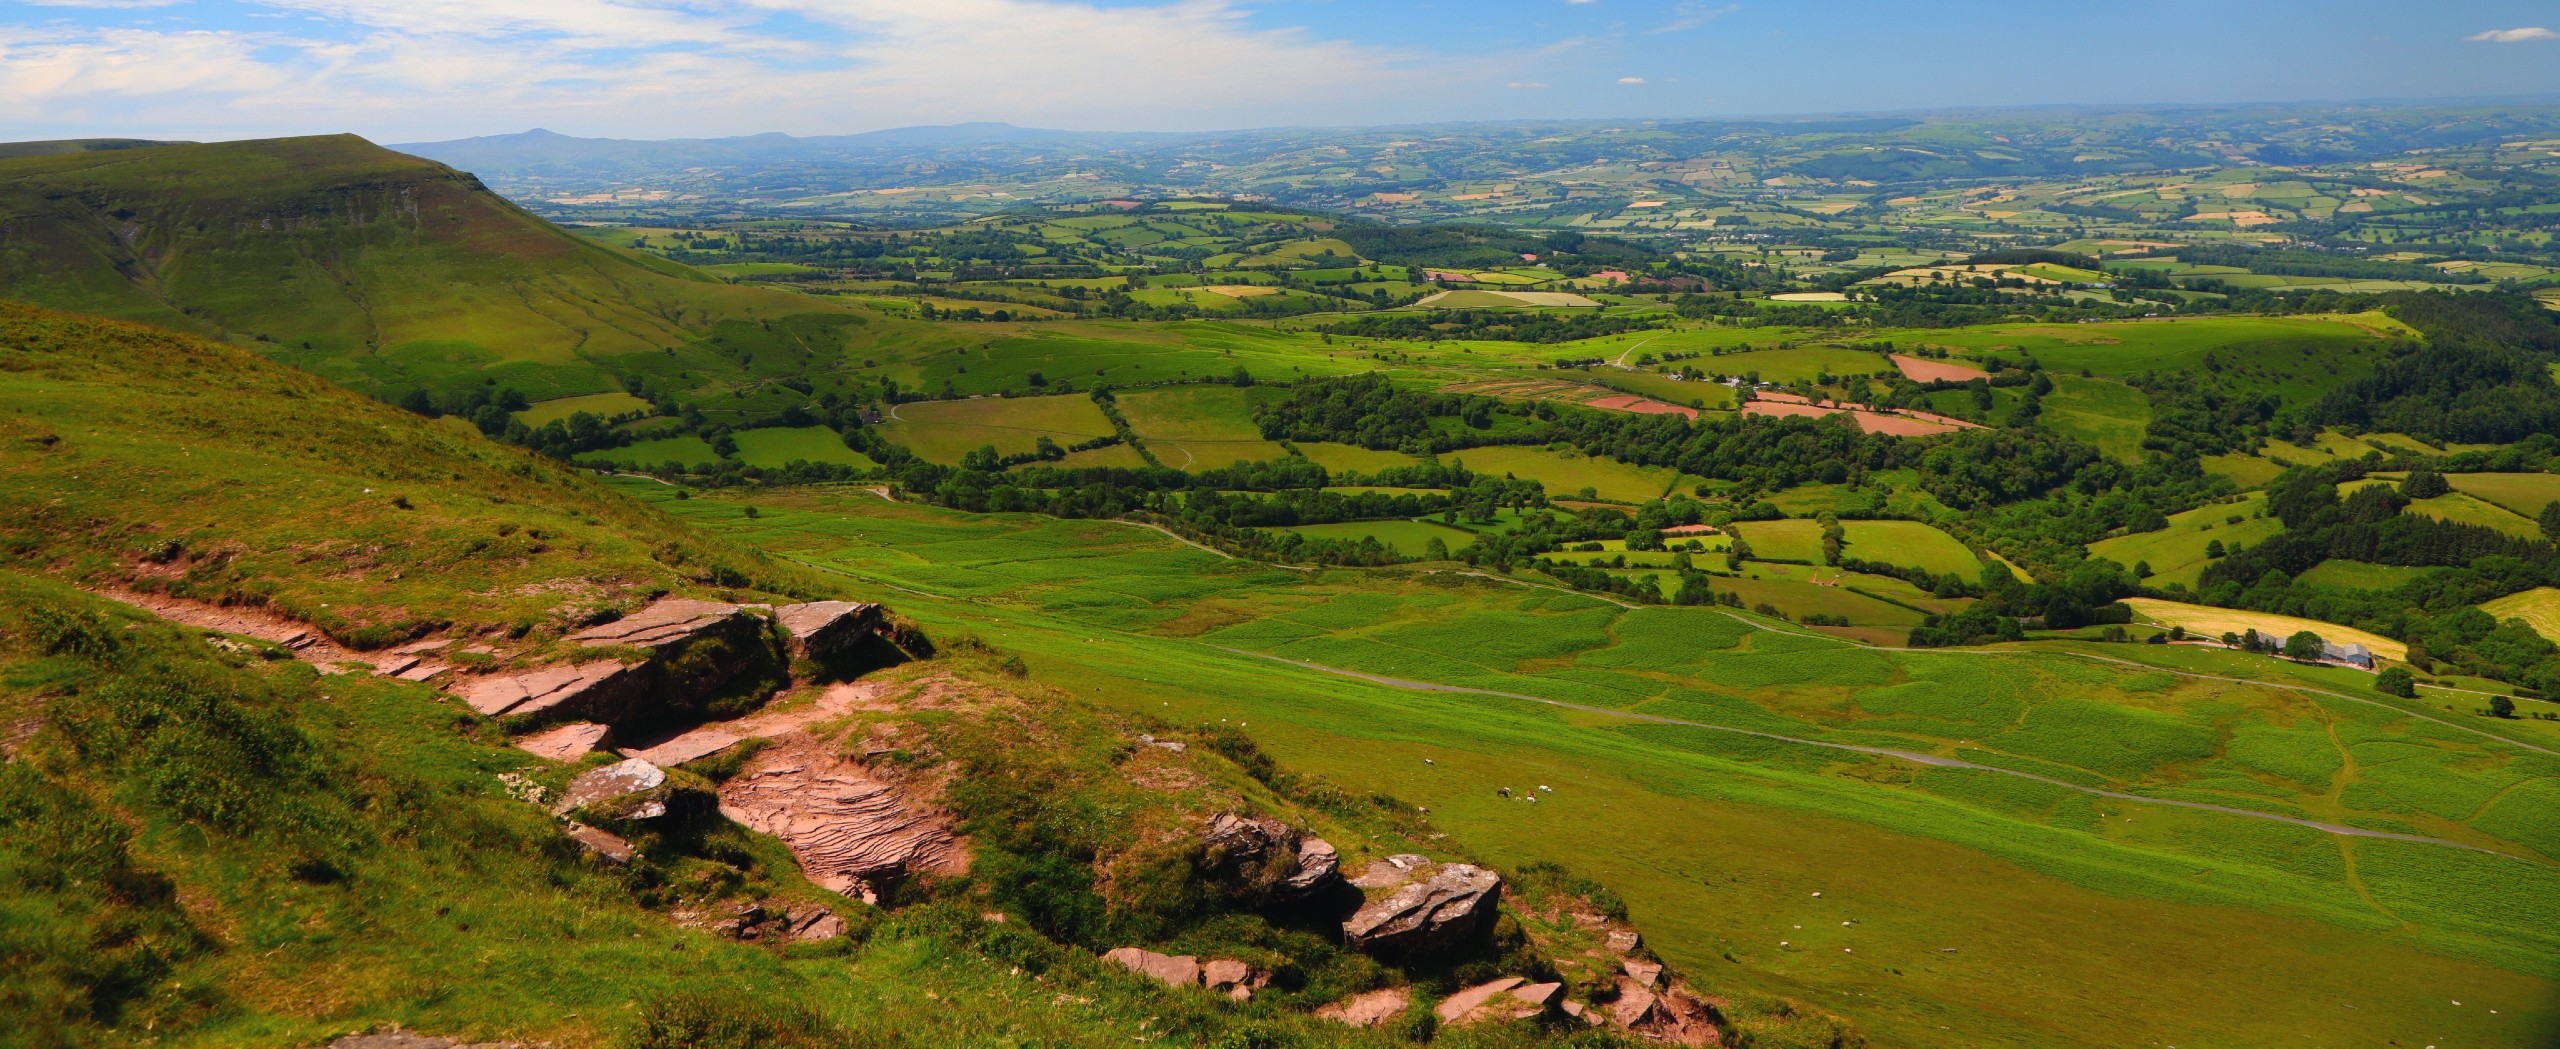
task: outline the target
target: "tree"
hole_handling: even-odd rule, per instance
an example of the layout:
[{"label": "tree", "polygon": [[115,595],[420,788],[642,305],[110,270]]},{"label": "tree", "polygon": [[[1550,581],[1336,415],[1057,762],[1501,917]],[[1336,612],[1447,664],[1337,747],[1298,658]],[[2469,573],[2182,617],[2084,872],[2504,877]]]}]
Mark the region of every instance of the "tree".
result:
[{"label": "tree", "polygon": [[2313,631],[2305,630],[2292,635],[2285,643],[2282,651],[2286,657],[2301,661],[2313,661],[2319,659],[2325,651],[2325,645],[2323,639]]},{"label": "tree", "polygon": [[2560,500],[2546,505],[2539,514],[2538,521],[2541,532],[2549,539],[2560,543]]},{"label": "tree", "polygon": [[2415,698],[2416,694],[2414,675],[2407,669],[2402,667],[2393,667],[2380,672],[2375,681],[2375,688],[2382,693],[2407,698]]},{"label": "tree", "polygon": [[2452,491],[2450,484],[2441,473],[2425,470],[2411,471],[2401,487],[2402,493],[2413,500],[2429,499],[2445,495]]},{"label": "tree", "polygon": [[1449,559],[1449,552],[1445,542],[1438,536],[1431,536],[1427,541],[1424,553],[1424,561],[1443,561]]},{"label": "tree", "polygon": [[2499,718],[2512,718],[2515,714],[2515,703],[2509,696],[2490,696],[2488,709],[2491,716]]},{"label": "tree", "polygon": [[2205,552],[2208,559],[2218,559],[2226,556],[2227,551],[2220,539],[2215,539],[2208,542]]}]

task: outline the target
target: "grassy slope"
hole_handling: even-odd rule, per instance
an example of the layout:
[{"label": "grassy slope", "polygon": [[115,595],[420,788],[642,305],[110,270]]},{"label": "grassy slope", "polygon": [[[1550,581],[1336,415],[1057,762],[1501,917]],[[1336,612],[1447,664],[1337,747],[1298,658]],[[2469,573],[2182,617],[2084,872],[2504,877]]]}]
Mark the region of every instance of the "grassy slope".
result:
[{"label": "grassy slope", "polygon": [[[1843,1008],[1885,1044],[1924,1044],[1956,1029],[1967,1044],[2301,1044],[2301,1038],[2395,1037],[2527,1043],[2552,1021],[2553,951],[2541,923],[2510,909],[2560,899],[2552,866],[2387,842],[2351,841],[2259,821],[2104,802],[1977,774],[1940,772],[1477,695],[1408,692],[1276,665],[1228,649],[1255,650],[1391,676],[1538,695],[1615,709],[1938,753],[2177,797],[2460,837],[2529,855],[2560,856],[2560,835],[2528,803],[2560,766],[2379,707],[2105,667],[2049,654],[1888,654],[1749,629],[1712,610],[1618,610],[1589,598],[1391,573],[1332,571],[1311,577],[1218,560],[1135,529],[1101,523],[968,515],[816,493],[760,493],[754,522],[707,498],[674,505],[680,514],[763,545],[921,592],[904,606],[926,622],[998,635],[1030,657],[1037,676],[1133,709],[1237,722],[1290,763],[1425,804],[1460,839],[1503,858],[1569,857],[1628,894],[1662,950],[1725,987],[1804,995]],[[2200,650],[2105,646],[2215,674],[2293,675],[2291,667]],[[1496,799],[1492,787],[1543,783],[1557,793],[1535,809]],[[2136,986],[2142,1003],[2131,1009],[2053,1009],[2054,1001],[2118,1000]],[[2369,689],[2369,677],[2341,673],[2321,686]],[[2267,1010],[2268,1000],[2324,1004]]]},{"label": "grassy slope", "polygon": [[569,235],[487,192],[471,176],[346,135],[57,155],[0,162],[0,296],[86,313],[137,320],[255,345],[352,385],[378,390],[439,383],[458,370],[489,369],[538,398],[610,391],[610,377],[587,359],[683,345],[717,319],[843,312],[839,306],[795,293],[722,284],[677,265]]},{"label": "grassy slope", "polygon": [[559,625],[551,614],[562,606],[631,605],[657,591],[707,588],[714,575],[794,592],[841,589],[841,585],[696,533],[559,465],[387,406],[238,348],[151,328],[0,305],[0,550],[11,564],[57,569],[85,582],[140,585],[213,601],[263,603],[345,638],[374,641],[424,625],[453,621],[467,628]]},{"label": "grassy slope", "polygon": [[[498,773],[522,773],[555,792],[574,771],[505,746],[505,734],[425,686],[366,676],[322,677],[300,662],[222,646],[63,584],[129,579],[209,599],[257,601],[345,629],[414,619],[500,626],[562,600],[621,600],[668,588],[742,598],[773,595],[690,578],[714,566],[852,597],[878,588],[766,561],[569,471],[365,399],[240,349],[157,330],[0,304],[1,499],[0,716],[13,757],[0,772],[0,1043],[46,1045],[301,1045],[384,1024],[563,1045],[1121,1045],[1135,1032],[1201,1044],[1395,1044],[1393,1031],[1352,1035],[1303,1015],[1306,1006],[1396,975],[1311,933],[1277,928],[1241,911],[1187,912],[1195,886],[1155,881],[1188,854],[1146,850],[1247,803],[1343,841],[1347,863],[1390,851],[1453,852],[1402,806],[1304,787],[1264,787],[1199,736],[1171,780],[1135,782],[1129,740],[1141,725],[1053,690],[1012,681],[982,644],[914,669],[1002,683],[987,716],[941,707],[913,720],[970,785],[1039,782],[1025,819],[1068,820],[1134,888],[1097,886],[1128,924],[1082,929],[1092,941],[1158,943],[1211,955],[1283,959],[1303,978],[1240,1008],[1204,991],[1170,993],[1098,963],[1093,942],[1060,944],[1024,932],[1022,908],[957,882],[948,898],[882,915],[803,883],[777,844],[714,819],[641,834],[642,860],[610,870],[583,860],[539,810],[508,800]],[[741,898],[820,903],[848,916],[859,938],[812,950],[743,945],[680,926],[673,911],[713,911]],[[746,1041],[628,1040],[679,1006],[776,1028]],[[1459,1045],[1523,1046],[1536,1032],[1486,1029],[1453,1036]],[[1426,993],[1446,993],[1461,969],[1408,971]],[[1071,876],[1044,903],[1071,909],[1087,898]],[[1330,808],[1310,813],[1280,792],[1301,789]],[[1521,958],[1486,956],[1465,964],[1511,970]],[[1004,847],[979,838],[978,856],[993,867]],[[978,918],[999,904],[1015,914],[1003,927]],[[135,562],[179,540],[166,564]]]}]

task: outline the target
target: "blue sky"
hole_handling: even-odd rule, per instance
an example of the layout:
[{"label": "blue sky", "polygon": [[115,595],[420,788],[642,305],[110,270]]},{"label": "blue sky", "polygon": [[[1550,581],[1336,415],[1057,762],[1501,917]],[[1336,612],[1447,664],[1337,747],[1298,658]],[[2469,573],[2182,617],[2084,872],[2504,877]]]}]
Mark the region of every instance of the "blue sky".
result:
[{"label": "blue sky", "polygon": [[1685,0],[463,0],[13,0],[0,4],[0,139],[118,135],[214,138],[348,131],[391,142],[550,128],[563,133],[644,138],[777,132],[821,134],[973,119],[1092,130],[1174,130],[1473,119],[1677,117],[2021,104],[2258,101],[2560,94],[2560,4],[2495,0],[2128,0],[2051,3]]}]

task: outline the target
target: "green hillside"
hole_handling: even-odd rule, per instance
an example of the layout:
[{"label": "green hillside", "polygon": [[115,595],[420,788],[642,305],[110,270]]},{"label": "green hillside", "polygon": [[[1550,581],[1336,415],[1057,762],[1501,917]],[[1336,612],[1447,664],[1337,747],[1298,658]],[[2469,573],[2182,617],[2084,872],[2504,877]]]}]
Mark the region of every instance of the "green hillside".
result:
[{"label": "green hillside", "polygon": [[52,154],[0,160],[0,296],[79,312],[136,320],[250,345],[368,392],[389,394],[496,379],[539,399],[618,388],[602,359],[684,345],[719,321],[841,311],[822,300],[775,290],[726,285],[674,262],[577,238],[490,193],[472,176],[347,135]]},{"label": "green hillside", "polygon": [[86,584],[134,586],[224,604],[261,604],[366,648],[436,625],[557,624],[554,611],[581,606],[627,607],[657,591],[746,587],[804,593],[832,583],[692,532],[593,483],[575,470],[373,401],[236,347],[140,326],[0,305],[0,562],[58,571]]}]

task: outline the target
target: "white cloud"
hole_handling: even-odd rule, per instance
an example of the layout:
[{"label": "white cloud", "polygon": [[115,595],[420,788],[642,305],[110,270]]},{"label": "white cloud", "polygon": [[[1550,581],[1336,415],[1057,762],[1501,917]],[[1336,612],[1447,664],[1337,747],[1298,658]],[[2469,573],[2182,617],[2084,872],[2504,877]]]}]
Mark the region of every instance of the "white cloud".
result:
[{"label": "white cloud", "polygon": [[1513,81],[1504,85],[1510,89],[1524,89],[1531,90],[1547,88],[1549,85],[1543,82],[1535,81]]},{"label": "white cloud", "polygon": [[394,142],[548,125],[576,133],[658,138],[781,130],[810,135],[973,119],[1087,128],[1208,128],[1309,122],[1317,114],[1375,112],[1378,100],[1449,82],[1500,83],[1499,66],[1519,67],[1517,54],[1449,58],[1255,26],[1237,0],[1158,0],[1133,6],[1074,0],[245,0],[318,20],[298,28],[249,21],[230,31],[177,32],[161,27],[0,26],[0,121],[110,133],[267,133],[318,128],[354,130]]},{"label": "white cloud", "polygon": [[2512,43],[2553,40],[2560,40],[2560,33],[2545,27],[2522,27],[2518,28],[2485,31],[2466,38],[2474,42]]},{"label": "white cloud", "polygon": [[1615,82],[1621,85],[1641,85],[1647,82],[1645,78],[1633,76],[1625,76],[1617,79]]}]

